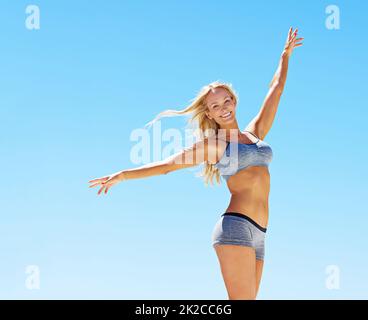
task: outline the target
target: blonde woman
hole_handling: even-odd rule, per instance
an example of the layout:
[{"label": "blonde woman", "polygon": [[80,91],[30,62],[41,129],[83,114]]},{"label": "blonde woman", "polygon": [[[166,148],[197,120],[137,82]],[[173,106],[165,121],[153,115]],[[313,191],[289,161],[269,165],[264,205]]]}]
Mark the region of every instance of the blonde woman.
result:
[{"label": "blonde woman", "polygon": [[204,164],[204,174],[206,186],[215,177],[218,184],[221,176],[225,179],[231,195],[230,203],[215,225],[212,235],[212,244],[217,256],[229,299],[256,299],[263,271],[265,238],[268,221],[268,202],[270,187],[270,177],[268,166],[272,159],[273,152],[270,145],[264,140],[272,125],[285,84],[289,59],[294,48],[301,45],[302,38],[297,38],[297,28],[294,32],[290,27],[277,70],[271,82],[269,90],[257,115],[249,123],[243,131],[239,129],[236,113],[238,98],[231,85],[217,81],[203,87],[194,100],[188,107],[182,110],[167,110],[159,114],[151,123],[157,120],[161,116],[192,114],[191,120],[197,123],[202,132],[211,132],[188,148],[163,160],[136,168],[123,170],[116,173],[89,181],[90,187],[101,186],[97,194],[106,193],[115,184],[122,181],[170,173],[176,170]]}]

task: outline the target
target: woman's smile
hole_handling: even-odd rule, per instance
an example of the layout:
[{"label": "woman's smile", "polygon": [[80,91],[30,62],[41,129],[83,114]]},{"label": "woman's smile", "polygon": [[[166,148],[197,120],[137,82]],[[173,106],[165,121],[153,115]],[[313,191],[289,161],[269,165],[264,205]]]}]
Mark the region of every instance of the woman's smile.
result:
[{"label": "woman's smile", "polygon": [[232,113],[232,111],[229,111],[229,112],[221,116],[223,119],[227,119],[230,118],[230,117]]}]

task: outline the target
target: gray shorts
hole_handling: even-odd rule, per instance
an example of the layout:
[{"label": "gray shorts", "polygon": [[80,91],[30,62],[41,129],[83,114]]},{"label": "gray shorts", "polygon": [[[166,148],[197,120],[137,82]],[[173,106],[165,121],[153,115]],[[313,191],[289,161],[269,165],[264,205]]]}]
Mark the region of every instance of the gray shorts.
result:
[{"label": "gray shorts", "polygon": [[264,260],[265,248],[265,237],[267,229],[262,227],[249,217],[243,214],[235,212],[227,212],[222,214],[215,226],[212,233],[212,245],[215,246],[219,244],[225,244],[240,245],[252,247],[255,249],[256,257],[257,260]]}]

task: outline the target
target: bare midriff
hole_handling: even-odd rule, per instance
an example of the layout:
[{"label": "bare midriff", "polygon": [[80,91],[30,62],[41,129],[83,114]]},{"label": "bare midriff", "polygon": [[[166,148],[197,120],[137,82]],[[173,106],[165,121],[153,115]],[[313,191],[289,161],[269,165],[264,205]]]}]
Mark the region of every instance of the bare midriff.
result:
[{"label": "bare midriff", "polygon": [[237,212],[246,215],[263,227],[266,228],[268,224],[268,212],[269,210],[268,201],[270,189],[270,174],[267,166],[251,166],[239,171],[228,179],[227,185],[231,194],[231,199],[228,207],[224,212]]}]

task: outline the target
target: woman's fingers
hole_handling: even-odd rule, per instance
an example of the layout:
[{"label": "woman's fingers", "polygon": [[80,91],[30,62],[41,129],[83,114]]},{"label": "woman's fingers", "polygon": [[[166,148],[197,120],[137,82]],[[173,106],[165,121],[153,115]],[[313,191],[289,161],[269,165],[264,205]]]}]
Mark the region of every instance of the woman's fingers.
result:
[{"label": "woman's fingers", "polygon": [[299,42],[305,38],[299,38],[297,39],[296,39],[294,43],[294,47],[302,45],[304,43],[301,42]]},{"label": "woman's fingers", "polygon": [[96,179],[96,180],[97,181],[88,187],[93,187],[97,185],[105,183],[106,182],[100,179]]},{"label": "woman's fingers", "polygon": [[99,195],[104,192],[106,195],[107,193],[107,191],[116,183],[111,182],[110,184],[109,181],[107,182],[103,182],[99,184],[101,184],[101,188],[99,189],[98,194]]},{"label": "woman's fingers", "polygon": [[103,185],[108,181],[109,177],[109,176],[106,177],[98,178],[90,180],[89,183],[93,183],[88,187],[91,188],[92,188],[99,185],[105,186]]},{"label": "woman's fingers", "polygon": [[298,29],[296,29],[293,31],[292,32],[292,28],[290,28],[288,37],[289,41],[292,41],[297,35]]},{"label": "woman's fingers", "polygon": [[94,184],[93,184],[88,187],[90,188],[94,187],[100,184],[99,182]]},{"label": "woman's fingers", "polygon": [[98,194],[105,193],[103,194],[107,194],[107,191],[110,189],[111,185],[109,186],[105,185],[104,184],[100,190],[99,190]]},{"label": "woman's fingers", "polygon": [[110,178],[108,177],[110,176],[105,176],[107,177],[104,177],[93,179],[88,182],[92,183],[90,182],[104,181]]},{"label": "woman's fingers", "polygon": [[98,196],[99,195],[103,192],[106,194],[109,189],[118,182],[120,181],[117,176],[118,175],[111,175],[104,177],[90,180],[89,182],[92,183],[89,187],[91,188],[97,186],[101,186],[101,187],[98,192]]},{"label": "woman's fingers", "polygon": [[297,39],[298,28],[296,28],[293,32],[293,28],[291,27],[290,27],[288,35],[288,43],[293,45],[294,43],[300,39],[304,39],[303,38],[299,38]]},{"label": "woman's fingers", "polygon": [[291,39],[291,41],[294,41],[296,39],[297,33],[294,33]]},{"label": "woman's fingers", "polygon": [[99,196],[103,190],[105,187],[106,186],[103,186],[99,189],[98,194]]}]

